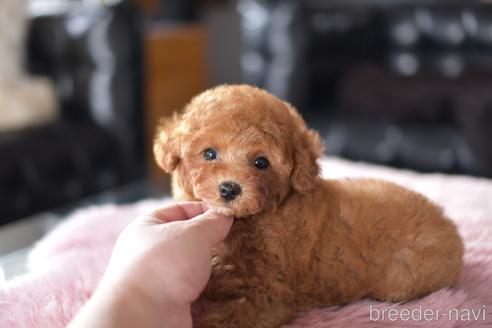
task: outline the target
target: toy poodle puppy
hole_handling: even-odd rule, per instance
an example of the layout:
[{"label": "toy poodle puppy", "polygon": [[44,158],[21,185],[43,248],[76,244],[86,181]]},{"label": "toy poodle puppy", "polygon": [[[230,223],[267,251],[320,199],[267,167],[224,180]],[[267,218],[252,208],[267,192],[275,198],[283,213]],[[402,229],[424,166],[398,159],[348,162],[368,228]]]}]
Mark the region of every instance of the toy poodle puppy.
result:
[{"label": "toy poodle puppy", "polygon": [[200,317],[196,327],[278,327],[288,322],[299,312],[309,308],[344,304],[367,297],[383,301],[407,301],[456,284],[462,266],[463,244],[455,225],[444,215],[442,210],[422,195],[390,182],[373,179],[324,180],[320,177],[317,159],[324,153],[319,135],[308,127],[293,107],[260,89],[245,85],[225,85],[209,90],[195,97],[186,107],[183,113],[161,123],[155,140],[154,151],[157,162],[163,170],[173,175],[173,193],[177,199],[202,201],[224,213],[236,217],[227,239],[215,249],[212,276],[201,298],[211,302],[210,310]]}]

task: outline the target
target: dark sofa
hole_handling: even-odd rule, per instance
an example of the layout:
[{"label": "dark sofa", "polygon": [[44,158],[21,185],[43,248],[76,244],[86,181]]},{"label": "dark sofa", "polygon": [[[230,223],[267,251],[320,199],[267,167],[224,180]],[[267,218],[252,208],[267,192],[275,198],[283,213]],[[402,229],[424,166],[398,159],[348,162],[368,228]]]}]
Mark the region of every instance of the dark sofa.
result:
[{"label": "dark sofa", "polygon": [[44,126],[13,132],[0,132],[0,225],[36,212],[63,205],[89,195],[118,186],[142,177],[144,171],[142,138],[141,63],[140,56],[141,46],[138,16],[131,1],[123,1],[111,6],[91,5],[78,2],[69,2],[32,13],[32,19],[29,31],[27,65],[32,74],[48,76],[54,83],[60,100],[61,116],[59,120]]}]

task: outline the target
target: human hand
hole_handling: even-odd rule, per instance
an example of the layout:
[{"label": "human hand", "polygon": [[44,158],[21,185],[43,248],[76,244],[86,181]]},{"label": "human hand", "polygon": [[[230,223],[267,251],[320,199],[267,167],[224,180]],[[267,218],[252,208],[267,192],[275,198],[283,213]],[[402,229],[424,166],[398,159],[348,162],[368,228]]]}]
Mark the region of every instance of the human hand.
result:
[{"label": "human hand", "polygon": [[[96,326],[100,327],[131,326],[132,318],[138,317],[138,326],[145,326],[142,320],[146,320],[148,326],[171,327],[191,327],[191,303],[196,300],[205,286],[211,274],[211,263],[212,247],[224,239],[232,226],[233,219],[220,214],[200,203],[183,203],[168,206],[138,218],[127,226],[117,240],[108,267],[94,295],[71,325],[81,327]],[[93,321],[99,317],[105,317],[105,323]]]}]

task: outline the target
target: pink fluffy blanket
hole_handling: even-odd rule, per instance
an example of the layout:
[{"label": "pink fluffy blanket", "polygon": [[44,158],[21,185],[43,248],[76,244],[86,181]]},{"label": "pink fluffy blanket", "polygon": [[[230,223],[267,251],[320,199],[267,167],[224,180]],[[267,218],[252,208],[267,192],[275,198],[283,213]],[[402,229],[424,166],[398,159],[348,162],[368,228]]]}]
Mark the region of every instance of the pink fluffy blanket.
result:
[{"label": "pink fluffy blanket", "polygon": [[[479,327],[492,326],[492,181],[467,177],[440,175],[427,175],[330,158],[322,160],[323,174],[327,177],[366,176],[383,178],[394,181],[423,193],[445,208],[446,212],[457,224],[466,245],[465,264],[458,287],[451,290],[440,290],[419,300],[404,304],[381,303],[371,300],[363,300],[347,306],[315,309],[299,314],[297,318],[285,327],[379,327],[383,326],[398,327],[461,327],[468,326]],[[64,327],[93,292],[104,270],[116,238],[128,222],[140,214],[169,202],[169,200],[149,200],[127,206],[103,206],[82,209],[72,215],[41,241],[37,245],[31,253],[29,261],[30,272],[0,287],[0,327]]]}]

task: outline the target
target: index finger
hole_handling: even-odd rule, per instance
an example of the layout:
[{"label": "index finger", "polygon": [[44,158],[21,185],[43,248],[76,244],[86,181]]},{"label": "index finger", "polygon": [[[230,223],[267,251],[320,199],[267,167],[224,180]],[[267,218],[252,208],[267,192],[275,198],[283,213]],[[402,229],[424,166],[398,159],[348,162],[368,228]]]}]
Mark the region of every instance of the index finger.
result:
[{"label": "index finger", "polygon": [[161,224],[176,221],[187,220],[192,218],[205,212],[208,208],[206,205],[200,202],[185,202],[181,203],[175,203],[154,211],[149,214],[144,215],[144,217],[150,219],[156,223]]}]

